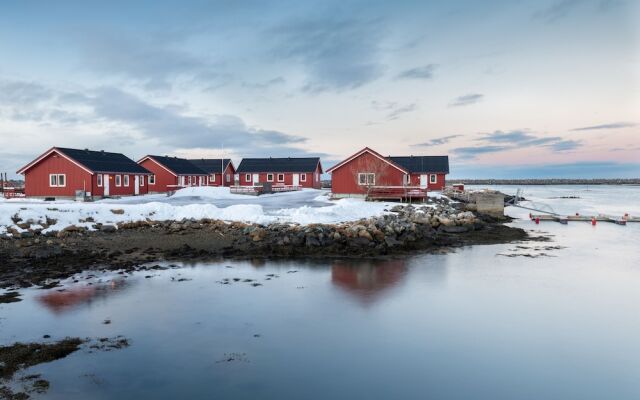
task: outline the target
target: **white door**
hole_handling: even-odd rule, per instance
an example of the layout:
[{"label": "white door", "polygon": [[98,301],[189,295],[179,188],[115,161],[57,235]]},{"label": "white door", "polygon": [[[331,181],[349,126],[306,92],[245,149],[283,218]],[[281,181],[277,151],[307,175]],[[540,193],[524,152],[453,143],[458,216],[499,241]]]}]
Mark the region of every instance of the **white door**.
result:
[{"label": "white door", "polygon": [[139,195],[139,183],[140,185],[139,176],[137,175],[135,175],[134,180],[134,193],[135,195]]},{"label": "white door", "polygon": [[253,184],[254,186],[258,184],[259,182],[259,174],[253,174]]},{"label": "white door", "polygon": [[299,186],[300,184],[300,175],[298,174],[293,174],[293,186]]},{"label": "white door", "polygon": [[420,187],[423,188],[427,188],[428,184],[428,175],[424,174],[420,175]]},{"label": "white door", "polygon": [[105,196],[109,196],[109,175],[105,174],[104,176],[103,174],[104,195]]}]

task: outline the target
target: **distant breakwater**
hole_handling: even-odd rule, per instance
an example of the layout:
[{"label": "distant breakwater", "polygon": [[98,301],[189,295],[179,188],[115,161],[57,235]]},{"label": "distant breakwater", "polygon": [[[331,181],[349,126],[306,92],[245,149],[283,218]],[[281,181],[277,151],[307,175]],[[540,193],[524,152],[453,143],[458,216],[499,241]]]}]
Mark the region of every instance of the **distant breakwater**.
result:
[{"label": "distant breakwater", "polygon": [[620,179],[571,179],[556,178],[552,179],[448,179],[448,182],[453,183],[460,183],[468,185],[640,185],[640,178]]}]

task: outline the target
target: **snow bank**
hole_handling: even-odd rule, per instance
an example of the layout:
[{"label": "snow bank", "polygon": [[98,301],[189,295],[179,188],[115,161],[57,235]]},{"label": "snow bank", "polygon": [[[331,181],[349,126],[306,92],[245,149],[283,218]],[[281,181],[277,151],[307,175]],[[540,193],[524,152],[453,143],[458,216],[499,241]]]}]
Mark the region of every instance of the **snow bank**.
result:
[{"label": "snow bank", "polygon": [[232,194],[229,187],[189,187],[176,191],[172,198],[191,197],[198,197],[212,199],[240,199],[246,197],[245,195],[237,194]]},{"label": "snow bank", "polygon": [[[96,202],[90,203],[62,202],[38,202],[20,201],[0,203],[0,234],[5,233],[9,227],[19,232],[25,230],[18,227],[12,218],[20,219],[19,223],[44,224],[48,225],[44,232],[61,230],[71,225],[92,229],[94,224],[115,225],[119,223],[146,220],[165,220],[200,219],[205,218],[265,224],[276,222],[305,224],[318,223],[335,223],[355,220],[381,214],[390,205],[386,203],[371,203],[356,199],[344,199],[330,203],[325,196],[317,196],[314,201],[328,202],[326,206],[318,207],[303,206],[294,208],[281,208],[267,213],[261,204],[236,204],[226,207],[219,207],[212,203],[198,204],[173,204],[155,201],[137,204]],[[227,188],[191,188],[181,190],[175,194],[183,197],[198,196],[208,196],[212,199],[246,198],[246,196],[231,194]]]}]

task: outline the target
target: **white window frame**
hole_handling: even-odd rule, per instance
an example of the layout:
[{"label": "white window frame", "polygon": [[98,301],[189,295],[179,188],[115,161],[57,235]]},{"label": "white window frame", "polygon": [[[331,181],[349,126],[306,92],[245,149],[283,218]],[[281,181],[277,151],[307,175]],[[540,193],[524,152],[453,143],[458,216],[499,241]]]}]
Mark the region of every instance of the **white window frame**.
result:
[{"label": "white window frame", "polygon": [[300,176],[300,181],[302,182],[306,182],[306,173],[301,173]]},{"label": "white window frame", "polygon": [[409,174],[405,174],[405,183],[406,185],[410,185],[411,181],[411,176]]},{"label": "white window frame", "polygon": [[122,185],[122,175],[115,175],[115,187],[121,187]]},{"label": "white window frame", "polygon": [[130,183],[130,179],[129,175],[124,175],[123,178],[123,186],[125,187],[129,187]]},{"label": "white window frame", "polygon": [[102,187],[103,185],[103,175],[101,174],[97,174],[97,185],[98,187]]},{"label": "white window frame", "polygon": [[430,183],[434,184],[437,183],[437,174],[430,174],[429,180],[429,184]]},{"label": "white window frame", "polygon": [[155,179],[156,179],[155,175],[150,175],[149,178],[149,185],[155,185]]},{"label": "white window frame", "polygon": [[283,173],[278,173],[277,176],[277,181],[280,182],[284,182],[285,180],[285,174]]},{"label": "white window frame", "polygon": [[[66,174],[49,174],[49,187],[66,187]],[[62,176],[62,180],[63,184],[60,184],[60,179]]]},{"label": "white window frame", "polygon": [[230,174],[226,174],[226,181],[229,182],[230,182],[231,179],[231,175]]},{"label": "white window frame", "polygon": [[188,176],[188,185],[191,186],[192,184],[192,176]]},{"label": "white window frame", "polygon": [[139,180],[140,178],[139,182],[139,186],[141,187],[145,185],[145,178],[144,180],[145,176],[144,175],[140,175]]},{"label": "white window frame", "polygon": [[250,174],[245,174],[245,181],[250,182],[252,181],[252,175]]},{"label": "white window frame", "polygon": [[273,182],[274,180],[274,174],[272,173],[267,173],[267,182]]},{"label": "white window frame", "polygon": [[216,182],[216,176],[217,175],[213,174],[209,176],[209,182],[211,183]]},{"label": "white window frame", "polygon": [[[375,185],[375,173],[363,172],[365,173],[358,173],[358,185],[363,186]],[[363,176],[364,178],[364,183],[363,180]]]}]

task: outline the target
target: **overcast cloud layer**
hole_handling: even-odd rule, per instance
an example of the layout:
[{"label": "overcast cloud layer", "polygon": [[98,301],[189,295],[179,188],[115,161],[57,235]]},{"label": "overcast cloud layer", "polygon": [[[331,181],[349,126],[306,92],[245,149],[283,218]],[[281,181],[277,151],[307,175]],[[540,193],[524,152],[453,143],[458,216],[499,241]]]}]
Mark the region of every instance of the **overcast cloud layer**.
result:
[{"label": "overcast cloud layer", "polygon": [[640,71],[639,7],[637,2],[600,0],[382,2],[378,1],[268,1],[187,1],[35,2],[9,2],[0,14],[0,37],[12,39],[0,41],[0,169],[10,174],[52,145],[120,151],[135,159],[149,153],[196,157],[231,156],[236,161],[249,156],[321,156],[326,167],[367,145],[385,154],[450,155],[454,177],[512,173],[528,176],[555,166],[569,176],[582,176],[581,168],[599,176],[640,176]]}]

